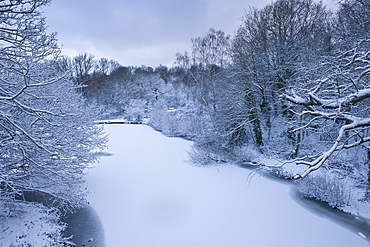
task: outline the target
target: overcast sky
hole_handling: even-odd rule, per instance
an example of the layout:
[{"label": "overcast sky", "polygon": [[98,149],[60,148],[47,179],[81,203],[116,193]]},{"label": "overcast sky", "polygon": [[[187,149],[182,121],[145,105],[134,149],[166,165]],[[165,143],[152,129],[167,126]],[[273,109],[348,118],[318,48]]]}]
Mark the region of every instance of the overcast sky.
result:
[{"label": "overcast sky", "polygon": [[267,4],[271,3],[271,0],[103,0],[53,0],[51,6],[44,8],[45,13],[49,27],[49,31],[58,33],[59,42],[62,46],[63,53],[72,56],[85,52],[94,54],[96,58],[103,57],[116,60],[121,64],[137,66],[146,65],[155,67],[161,64],[171,66],[176,53],[189,50],[191,38],[202,36],[212,27],[218,30],[222,30],[227,34],[233,35],[241,23],[241,19],[245,12],[251,6],[261,8]]}]

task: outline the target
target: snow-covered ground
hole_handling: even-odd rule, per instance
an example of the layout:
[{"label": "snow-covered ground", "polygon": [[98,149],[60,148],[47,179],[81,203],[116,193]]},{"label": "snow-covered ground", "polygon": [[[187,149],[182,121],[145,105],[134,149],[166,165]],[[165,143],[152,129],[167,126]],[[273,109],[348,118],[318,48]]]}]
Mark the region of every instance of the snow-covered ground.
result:
[{"label": "snow-covered ground", "polygon": [[0,218],[0,247],[6,247],[33,246],[31,247],[44,246],[53,247],[60,246],[59,241],[63,241],[59,232],[65,229],[65,224],[58,224],[59,216],[55,210],[51,210],[37,203],[21,202],[17,202],[12,205],[11,209],[16,217],[10,217]]},{"label": "snow-covered ground", "polygon": [[251,181],[248,176],[250,171],[231,165],[197,167],[187,163],[187,153],[192,143],[183,139],[166,137],[147,126],[127,125],[106,125],[105,127],[110,136],[108,152],[115,155],[105,157],[91,170],[88,178],[91,194],[88,199],[102,221],[105,232],[106,247],[178,247],[193,246],[204,247],[287,246],[344,246],[369,246],[369,242],[344,228],[314,214],[299,206],[290,195],[290,186],[255,175]]}]

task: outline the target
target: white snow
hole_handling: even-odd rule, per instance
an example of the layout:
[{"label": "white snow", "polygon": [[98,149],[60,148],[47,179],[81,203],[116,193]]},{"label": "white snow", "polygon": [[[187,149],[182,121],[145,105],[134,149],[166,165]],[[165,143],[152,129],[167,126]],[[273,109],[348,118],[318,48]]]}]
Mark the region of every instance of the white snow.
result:
[{"label": "white snow", "polygon": [[187,246],[208,247],[282,246],[333,246],[340,247],[357,246],[369,246],[369,242],[359,236],[328,220],[311,213],[297,204],[290,195],[290,186],[256,175],[249,183],[248,176],[250,171],[231,165],[196,167],[186,162],[187,152],[193,143],[177,138],[168,138],[146,126],[120,125],[108,125],[104,127],[110,135],[108,152],[115,155],[104,157],[90,172],[88,179],[91,193],[88,199],[101,219],[105,231],[106,247],[120,246],[125,247],[183,247]]},{"label": "white snow", "polygon": [[46,246],[50,247],[55,246],[61,246],[57,243],[63,240],[60,235],[60,232],[64,230],[66,226],[58,222],[59,217],[56,211],[51,210],[39,204],[26,202],[18,202],[13,204],[11,209],[16,214],[11,217],[4,218],[0,217],[0,247],[25,246]]}]

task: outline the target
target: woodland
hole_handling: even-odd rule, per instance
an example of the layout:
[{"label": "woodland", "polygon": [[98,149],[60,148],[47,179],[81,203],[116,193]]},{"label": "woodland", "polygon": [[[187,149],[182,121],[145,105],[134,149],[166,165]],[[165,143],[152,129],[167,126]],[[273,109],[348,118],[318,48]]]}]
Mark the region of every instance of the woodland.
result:
[{"label": "woodland", "polygon": [[[83,53],[74,57],[61,56],[55,33],[47,33],[45,19],[40,8],[50,3],[50,0],[0,1],[1,26],[0,31],[0,150],[0,212],[1,224],[28,211],[40,215],[41,222],[51,224],[43,234],[47,246],[67,245],[69,240],[62,237],[61,232],[65,227],[59,220],[59,215],[84,205],[87,190],[83,179],[89,167],[98,159],[97,150],[103,149],[107,139],[97,120],[118,119],[147,124],[168,136],[187,138],[195,143],[190,154],[192,162],[203,165],[229,163],[264,171],[295,183],[302,196],[326,202],[332,207],[369,217],[368,207],[370,198],[370,131],[370,2],[366,0],[339,0],[337,11],[333,12],[320,2],[311,0],[277,0],[261,9],[250,8],[242,18],[239,29],[231,36],[211,27],[203,36],[190,39],[189,51],[176,53],[172,67],[160,65],[154,68],[146,66],[121,66],[118,62],[104,58],[96,59],[93,54]],[[27,192],[46,197],[43,203],[30,202]]]}]

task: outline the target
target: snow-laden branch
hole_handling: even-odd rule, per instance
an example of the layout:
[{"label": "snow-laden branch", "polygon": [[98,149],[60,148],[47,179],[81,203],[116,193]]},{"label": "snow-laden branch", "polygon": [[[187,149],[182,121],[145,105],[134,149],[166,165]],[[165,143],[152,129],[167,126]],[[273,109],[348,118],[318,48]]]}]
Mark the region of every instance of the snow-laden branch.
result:
[{"label": "snow-laden branch", "polygon": [[55,153],[51,151],[47,148],[45,147],[29,134],[29,133],[16,123],[7,116],[5,116],[5,118],[9,124],[10,124],[20,131],[22,133],[33,143],[39,148],[45,151],[49,154],[51,155],[55,155]]},{"label": "snow-laden branch", "polygon": [[[334,69],[331,76],[326,78],[340,78],[339,82],[335,80],[327,79],[321,81],[317,81],[316,87],[310,90],[306,91],[305,95],[299,94],[294,90],[279,96],[283,99],[296,105],[304,106],[306,110],[296,113],[301,119],[305,116],[305,123],[291,131],[294,132],[309,128],[315,122],[319,120],[328,120],[334,123],[338,128],[337,136],[328,150],[324,152],[314,159],[306,157],[295,160],[295,164],[308,166],[301,174],[294,175],[294,179],[304,178],[310,173],[318,169],[335,153],[339,152],[344,149],[349,149],[370,142],[370,137],[367,131],[370,127],[370,119],[366,114],[366,106],[361,108],[359,104],[370,98],[370,89],[366,83],[359,84],[359,80],[370,73],[368,53],[364,54],[355,54],[348,58],[342,60],[346,60],[345,64],[338,67],[346,67],[346,71],[343,71]],[[350,66],[355,67],[351,72]],[[361,68],[357,65],[361,62]]]},{"label": "snow-laden branch", "polygon": [[286,100],[297,105],[301,105],[306,107],[312,110],[312,106],[319,106],[325,109],[336,109],[342,107],[353,105],[365,99],[370,98],[370,88],[366,88],[355,93],[350,94],[344,97],[337,99],[323,99],[317,96],[312,92],[307,94],[307,97],[301,97],[297,95],[293,92],[292,95],[285,94],[281,95],[281,98]]},{"label": "snow-laden branch", "polygon": [[62,76],[54,78],[50,80],[44,82],[34,81],[36,82],[31,84],[27,83],[26,82],[20,90],[12,95],[10,95],[6,97],[0,97],[0,100],[13,100],[17,98],[25,92],[28,88],[41,87],[46,86],[57,83],[59,81],[65,78],[68,74],[69,73],[66,73],[62,75]]},{"label": "snow-laden branch", "polygon": [[306,177],[309,173],[318,169],[325,163],[332,154],[341,150],[351,148],[370,141],[370,137],[361,138],[359,141],[355,141],[351,143],[347,144],[340,144],[346,132],[351,130],[358,129],[365,127],[370,127],[370,118],[361,119],[357,118],[351,118],[354,119],[352,122],[341,127],[338,133],[337,140],[336,138],[335,142],[328,151],[324,152],[324,153],[314,160],[310,162],[304,160],[300,160],[296,161],[296,164],[300,165],[305,165],[309,167],[302,173],[296,175],[292,178],[297,179]]}]

